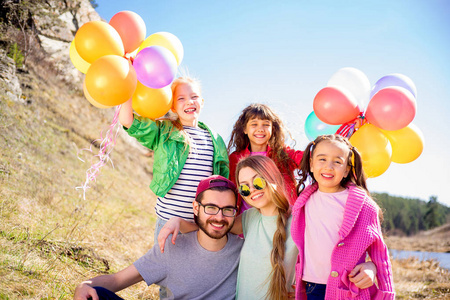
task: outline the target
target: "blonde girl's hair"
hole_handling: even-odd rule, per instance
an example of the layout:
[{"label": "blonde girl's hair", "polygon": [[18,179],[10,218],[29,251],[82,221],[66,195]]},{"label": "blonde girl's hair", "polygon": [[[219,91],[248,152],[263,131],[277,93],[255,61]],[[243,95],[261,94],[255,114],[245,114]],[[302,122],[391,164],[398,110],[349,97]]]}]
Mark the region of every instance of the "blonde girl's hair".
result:
[{"label": "blonde girl's hair", "polygon": [[239,173],[241,169],[248,167],[252,169],[267,182],[266,188],[267,188],[269,197],[276,207],[278,212],[277,227],[273,237],[273,246],[271,254],[271,260],[272,270],[267,279],[269,283],[268,291],[266,295],[266,299],[287,299],[288,295],[286,273],[284,265],[285,251],[285,244],[287,237],[287,223],[290,213],[290,207],[286,193],[282,175],[273,161],[273,160],[265,156],[256,155],[247,157],[239,161],[236,170],[236,177],[239,183]]},{"label": "blonde girl's hair", "polygon": [[340,185],[345,188],[351,183],[352,183],[366,191],[367,195],[371,196],[367,188],[366,180],[366,176],[363,170],[362,163],[362,159],[360,154],[356,148],[352,146],[348,139],[338,134],[332,134],[330,135],[323,135],[319,136],[313,141],[306,146],[298,173],[300,179],[297,188],[297,193],[300,194],[303,190],[309,177],[311,179],[311,183],[315,183],[316,181],[310,167],[310,161],[313,155],[315,149],[318,144],[324,141],[336,141],[345,144],[350,151],[347,159],[350,170],[347,176],[341,180]]},{"label": "blonde girl's hair", "polygon": [[289,171],[297,168],[295,163],[285,151],[285,144],[286,142],[285,133],[291,134],[285,127],[280,117],[268,106],[264,104],[255,103],[245,107],[234,125],[228,146],[228,151],[229,155],[234,150],[239,152],[244,150],[249,146],[250,142],[248,135],[244,133],[247,123],[253,119],[267,120],[271,121],[273,129],[272,130],[272,135],[268,142],[268,143],[271,148],[271,152],[267,155],[274,160],[282,173],[289,173],[290,179],[295,182],[294,173]]}]

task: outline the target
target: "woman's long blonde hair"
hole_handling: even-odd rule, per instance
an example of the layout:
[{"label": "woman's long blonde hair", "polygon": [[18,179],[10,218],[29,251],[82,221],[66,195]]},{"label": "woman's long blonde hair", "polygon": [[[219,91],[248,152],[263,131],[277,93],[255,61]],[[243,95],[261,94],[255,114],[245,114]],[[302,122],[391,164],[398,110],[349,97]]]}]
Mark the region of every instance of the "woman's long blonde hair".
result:
[{"label": "woman's long blonde hair", "polygon": [[238,163],[236,170],[236,178],[239,183],[239,173],[241,169],[248,167],[252,169],[267,182],[266,188],[270,199],[275,204],[278,213],[277,224],[277,228],[273,237],[273,248],[271,254],[271,260],[272,270],[268,278],[270,281],[268,291],[266,295],[266,299],[287,299],[288,295],[286,273],[284,265],[285,249],[285,244],[287,237],[287,223],[290,213],[290,207],[286,193],[282,175],[273,161],[273,160],[264,156],[256,155],[245,158]]}]

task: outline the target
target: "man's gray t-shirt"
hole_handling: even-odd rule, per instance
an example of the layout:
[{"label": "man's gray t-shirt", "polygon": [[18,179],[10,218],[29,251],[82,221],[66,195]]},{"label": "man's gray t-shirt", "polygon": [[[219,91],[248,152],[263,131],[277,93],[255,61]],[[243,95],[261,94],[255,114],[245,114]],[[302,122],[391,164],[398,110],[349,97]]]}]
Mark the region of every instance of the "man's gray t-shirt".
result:
[{"label": "man's gray t-shirt", "polygon": [[133,264],[149,286],[154,283],[168,288],[168,299],[235,299],[237,273],[239,261],[239,255],[243,244],[243,240],[237,236],[232,234],[228,234],[228,240],[226,246],[219,251],[215,252],[209,251],[203,248],[199,243],[197,237],[197,231],[185,234],[178,235],[175,246],[172,244],[169,237],[165,245],[164,253],[162,254],[157,244]]}]

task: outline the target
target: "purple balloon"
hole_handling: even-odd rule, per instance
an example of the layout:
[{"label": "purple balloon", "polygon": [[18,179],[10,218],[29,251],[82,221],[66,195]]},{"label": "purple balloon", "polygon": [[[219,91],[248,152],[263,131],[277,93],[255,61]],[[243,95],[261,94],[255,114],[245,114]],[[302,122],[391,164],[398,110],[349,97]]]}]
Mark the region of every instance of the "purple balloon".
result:
[{"label": "purple balloon", "polygon": [[138,52],[133,62],[134,67],[136,72],[137,78],[143,85],[155,89],[163,88],[171,83],[175,77],[177,70],[177,62],[175,56],[167,49],[161,46],[150,46],[152,47],[147,47]]},{"label": "purple balloon", "polygon": [[377,81],[374,86],[370,94],[370,99],[380,90],[384,88],[394,86],[398,86],[406,89],[412,93],[414,97],[415,98],[416,98],[417,92],[416,88],[412,80],[408,77],[404,75],[400,74],[390,74],[385,76],[384,76]]}]

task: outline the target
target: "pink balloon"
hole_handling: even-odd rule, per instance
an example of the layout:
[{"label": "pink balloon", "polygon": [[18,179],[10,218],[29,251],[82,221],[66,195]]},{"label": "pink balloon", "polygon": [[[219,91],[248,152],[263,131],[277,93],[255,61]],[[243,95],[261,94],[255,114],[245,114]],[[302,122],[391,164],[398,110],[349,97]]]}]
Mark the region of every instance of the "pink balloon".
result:
[{"label": "pink balloon", "polygon": [[325,87],[317,93],[313,103],[313,108],[316,115],[321,121],[331,125],[337,125],[346,123],[355,119],[359,115],[360,111],[357,102],[353,96],[345,90],[337,87]]},{"label": "pink balloon", "polygon": [[137,54],[134,60],[133,65],[136,71],[137,78],[139,82],[148,87],[155,89],[163,88],[172,82],[177,72],[177,62],[175,57],[170,51],[163,47],[159,46],[152,46],[143,49]]},{"label": "pink balloon", "polygon": [[124,46],[126,53],[130,53],[137,49],[141,45],[145,38],[146,32],[146,28],[145,23],[141,17],[137,14],[131,11],[121,11],[113,16],[109,22],[110,25],[116,29],[120,36]]},{"label": "pink balloon", "polygon": [[398,86],[392,86],[380,90],[373,96],[368,105],[365,115],[369,123],[370,123],[382,129],[392,131],[401,129],[407,126],[414,119],[416,112],[416,102],[413,94],[406,89]]}]

